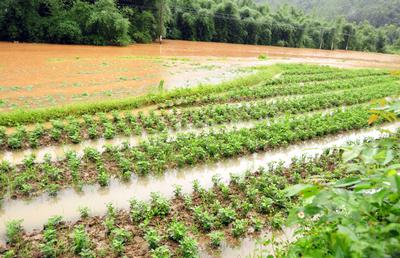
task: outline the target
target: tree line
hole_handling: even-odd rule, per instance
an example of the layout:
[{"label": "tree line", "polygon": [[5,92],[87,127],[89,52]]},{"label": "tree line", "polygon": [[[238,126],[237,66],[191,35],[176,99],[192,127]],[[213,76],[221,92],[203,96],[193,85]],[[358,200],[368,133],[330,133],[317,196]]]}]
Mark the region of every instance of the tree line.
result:
[{"label": "tree line", "polygon": [[142,43],[154,41],[160,33],[166,38],[199,41],[207,41],[297,47],[329,49],[342,49],[377,52],[390,52],[400,48],[400,27],[396,24],[391,24],[376,28],[367,21],[358,23],[349,21],[342,16],[334,20],[321,18],[311,14],[306,14],[301,8],[285,5],[272,12],[267,4],[258,4],[252,0],[238,0],[234,1],[220,0],[77,0],[3,0],[0,4],[0,40],[12,41],[62,43],[69,44],[124,45],[136,42]]}]

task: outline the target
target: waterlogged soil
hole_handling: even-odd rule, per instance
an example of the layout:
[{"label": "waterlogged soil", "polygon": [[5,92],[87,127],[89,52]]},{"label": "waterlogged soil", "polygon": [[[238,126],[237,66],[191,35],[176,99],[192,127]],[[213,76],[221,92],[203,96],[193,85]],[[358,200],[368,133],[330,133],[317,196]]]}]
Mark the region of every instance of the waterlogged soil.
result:
[{"label": "waterlogged soil", "polygon": [[[287,167],[294,157],[320,155],[326,149],[343,145],[348,142],[359,141],[369,138],[380,138],[386,134],[377,129],[370,129],[357,132],[345,133],[312,141],[295,144],[288,147],[254,154],[222,161],[212,164],[204,164],[182,169],[173,169],[160,176],[134,177],[127,183],[114,178],[106,189],[95,185],[84,185],[80,191],[70,188],[62,189],[55,198],[45,194],[30,200],[16,200],[8,199],[4,200],[0,212],[0,235],[4,240],[5,228],[5,223],[13,219],[23,219],[23,226],[29,232],[40,229],[50,216],[61,215],[66,221],[76,221],[79,217],[78,208],[87,207],[91,210],[91,214],[100,216],[106,213],[106,203],[112,203],[117,209],[129,209],[129,199],[149,200],[151,192],[157,191],[163,196],[168,198],[172,197],[176,185],[182,185],[182,193],[190,193],[192,189],[192,182],[197,179],[202,187],[209,188],[213,185],[212,180],[213,175],[219,175],[223,182],[229,182],[230,173],[242,174],[248,171],[253,171],[274,161],[282,161]],[[394,130],[400,127],[400,123],[383,126],[383,129]]]},{"label": "waterlogged soil", "polygon": [[[30,108],[56,106],[73,102],[82,102],[141,95],[158,90],[161,80],[162,87],[168,89],[176,87],[188,87],[204,83],[216,83],[249,73],[245,68],[258,65],[266,65],[281,62],[291,63],[296,62],[322,64],[340,67],[372,67],[396,69],[400,69],[400,56],[346,51],[329,51],[232,44],[177,41],[167,40],[161,44],[139,44],[126,47],[108,47],[13,43],[0,42],[0,111],[6,111],[18,108]],[[266,54],[271,58],[265,61],[256,59],[261,54]]]},{"label": "waterlogged soil", "polygon": [[[274,255],[275,253],[274,247],[278,245],[283,245],[287,244],[291,242],[295,239],[295,228],[288,228],[286,227],[280,230],[269,229],[254,235],[244,237],[235,242],[224,241],[221,245],[220,249],[215,250],[205,245],[205,247],[201,249],[200,253],[200,257],[205,258],[211,258],[213,257],[220,258],[226,257],[245,258],[267,257],[269,255]],[[270,241],[268,243],[265,241]]]},{"label": "waterlogged soil", "polygon": [[[125,145],[132,147],[138,146],[143,141],[148,140],[154,137],[158,137],[163,135],[167,135],[169,141],[174,140],[178,134],[192,134],[197,135],[210,133],[227,132],[234,130],[239,130],[245,128],[252,128],[261,123],[269,124],[270,123],[286,117],[286,115],[279,115],[275,117],[271,117],[259,120],[252,120],[236,122],[229,122],[210,126],[206,125],[201,127],[190,126],[184,129],[174,130],[171,129],[164,132],[159,132],[155,134],[151,134],[144,132],[140,135],[124,136],[118,136],[112,139],[98,138],[100,139],[85,140],[80,143],[76,144],[49,145],[43,144],[42,147],[36,149],[28,148],[24,150],[20,150],[0,151],[0,161],[6,161],[11,164],[18,165],[22,164],[27,157],[35,156],[35,163],[43,163],[50,155],[50,160],[54,162],[65,160],[66,153],[72,151],[76,153],[78,157],[82,157],[86,148],[92,148],[102,153],[106,150],[106,146],[117,146],[121,147]],[[310,116],[317,113],[327,114],[331,114],[338,108],[328,108],[330,109],[317,110],[305,113]],[[347,106],[342,106],[341,109],[345,110]]]}]

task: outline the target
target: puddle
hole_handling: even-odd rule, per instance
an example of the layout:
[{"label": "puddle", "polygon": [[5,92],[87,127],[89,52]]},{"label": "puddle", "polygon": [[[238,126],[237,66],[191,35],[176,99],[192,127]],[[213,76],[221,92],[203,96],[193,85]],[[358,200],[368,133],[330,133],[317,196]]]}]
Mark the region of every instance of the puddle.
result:
[{"label": "puddle", "polygon": [[[192,182],[197,179],[203,187],[212,187],[212,176],[218,174],[224,182],[229,182],[229,173],[243,173],[249,170],[254,170],[273,161],[283,161],[287,166],[293,157],[304,155],[312,156],[321,154],[324,149],[343,145],[348,142],[362,140],[366,138],[379,138],[385,136],[379,129],[375,128],[356,132],[350,132],[320,139],[301,143],[277,150],[260,153],[222,161],[217,163],[200,165],[189,168],[179,169],[167,171],[164,175],[156,177],[152,176],[146,177],[135,177],[129,182],[122,182],[116,179],[111,180],[109,187],[103,189],[97,185],[85,185],[82,192],[77,192],[73,189],[69,188],[60,191],[56,198],[44,194],[32,200],[4,200],[0,212],[0,238],[4,240],[6,222],[15,219],[23,219],[23,226],[28,231],[40,229],[50,216],[61,215],[66,220],[72,221],[78,219],[79,214],[78,207],[88,207],[91,211],[90,215],[101,215],[105,213],[107,203],[113,203],[117,208],[128,209],[129,205],[128,201],[133,197],[140,200],[149,200],[151,192],[157,191],[167,197],[172,197],[175,185],[181,185],[184,193],[190,193],[192,189]],[[382,127],[382,129],[393,131],[400,127],[400,122]]]},{"label": "puddle", "polygon": [[223,257],[249,258],[262,257],[266,257],[269,255],[275,255],[274,246],[271,244],[264,244],[263,241],[272,239],[274,237],[275,242],[279,244],[288,243],[293,240],[295,232],[295,228],[285,228],[281,231],[275,231],[271,230],[262,232],[259,236],[248,236],[239,240],[240,241],[238,245],[231,245],[227,243],[222,243],[220,249],[215,252],[211,253],[205,248],[200,251],[200,257],[204,258]]}]

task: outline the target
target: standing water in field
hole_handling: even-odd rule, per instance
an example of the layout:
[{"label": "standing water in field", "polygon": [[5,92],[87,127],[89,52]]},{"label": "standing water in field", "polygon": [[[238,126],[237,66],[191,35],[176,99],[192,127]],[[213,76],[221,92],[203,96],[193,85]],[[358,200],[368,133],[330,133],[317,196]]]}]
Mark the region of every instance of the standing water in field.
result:
[{"label": "standing water in field", "polygon": [[[45,194],[30,201],[22,200],[4,200],[0,213],[0,236],[4,240],[6,222],[15,219],[23,219],[23,226],[28,231],[41,228],[48,218],[55,215],[61,215],[66,220],[78,220],[80,207],[87,207],[92,211],[90,215],[101,215],[106,213],[106,203],[113,203],[115,207],[127,209],[129,205],[129,199],[133,198],[141,200],[149,200],[151,192],[159,192],[166,197],[173,197],[174,185],[181,185],[184,193],[189,193],[192,189],[192,182],[197,179],[201,185],[207,188],[212,187],[212,179],[213,175],[219,175],[223,181],[228,182],[230,177],[230,173],[243,173],[249,170],[254,170],[273,161],[283,161],[286,165],[290,164],[292,158],[304,155],[312,156],[321,154],[324,149],[342,145],[350,141],[357,141],[369,138],[379,138],[385,135],[378,129],[370,129],[347,133],[292,145],[286,148],[231,159],[212,164],[208,164],[168,171],[162,176],[135,177],[129,182],[122,182],[116,179],[111,180],[109,187],[103,188],[97,185],[85,185],[82,192],[77,192],[71,188],[64,189],[54,198]],[[400,127],[400,122],[382,127],[387,130],[394,130]]]}]

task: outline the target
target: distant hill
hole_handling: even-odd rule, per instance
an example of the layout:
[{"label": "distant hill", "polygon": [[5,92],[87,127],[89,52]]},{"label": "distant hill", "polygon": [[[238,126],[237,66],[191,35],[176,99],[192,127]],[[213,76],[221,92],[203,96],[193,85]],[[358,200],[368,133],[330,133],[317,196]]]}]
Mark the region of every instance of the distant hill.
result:
[{"label": "distant hill", "polygon": [[274,9],[275,9],[284,4],[289,4],[300,8],[309,13],[314,13],[317,15],[330,19],[343,15],[352,21],[360,22],[367,20],[372,24],[376,26],[382,26],[386,24],[396,24],[400,26],[400,0],[257,0],[255,1],[261,4],[267,2]]}]

